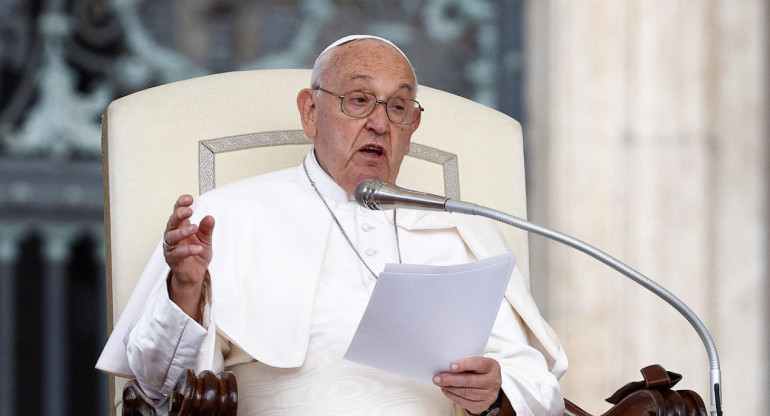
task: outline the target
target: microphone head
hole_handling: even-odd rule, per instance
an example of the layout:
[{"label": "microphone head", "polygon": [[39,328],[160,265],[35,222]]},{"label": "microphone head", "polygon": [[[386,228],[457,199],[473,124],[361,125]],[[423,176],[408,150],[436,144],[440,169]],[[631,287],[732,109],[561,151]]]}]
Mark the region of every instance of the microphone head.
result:
[{"label": "microphone head", "polygon": [[356,188],[355,197],[358,204],[366,208],[373,210],[381,210],[401,208],[444,211],[446,210],[445,204],[449,198],[441,196],[402,188],[396,185],[376,179],[368,179],[359,183]]},{"label": "microphone head", "polygon": [[381,189],[383,185],[387,184],[386,182],[376,179],[367,179],[360,182],[357,186],[355,192],[355,198],[358,204],[372,210],[380,210],[375,198],[375,193]]}]

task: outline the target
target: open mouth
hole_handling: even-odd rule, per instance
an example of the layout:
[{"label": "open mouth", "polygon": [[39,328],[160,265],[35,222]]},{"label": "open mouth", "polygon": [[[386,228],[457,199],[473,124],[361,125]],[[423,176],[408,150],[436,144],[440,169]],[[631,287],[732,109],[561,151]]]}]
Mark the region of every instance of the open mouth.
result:
[{"label": "open mouth", "polygon": [[359,151],[378,157],[383,156],[384,152],[382,148],[377,146],[371,145],[369,145],[364,147]]}]

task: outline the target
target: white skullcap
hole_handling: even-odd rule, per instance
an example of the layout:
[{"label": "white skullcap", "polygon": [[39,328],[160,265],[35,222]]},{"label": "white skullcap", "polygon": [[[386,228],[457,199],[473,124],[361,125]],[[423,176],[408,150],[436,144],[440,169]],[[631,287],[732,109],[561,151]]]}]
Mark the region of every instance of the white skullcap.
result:
[{"label": "white skullcap", "polygon": [[398,48],[395,44],[388,40],[383,38],[371,35],[349,35],[339,39],[331,44],[322,51],[317,58],[316,63],[318,62],[318,58],[325,54],[330,50],[336,47],[352,41],[366,39],[372,39],[380,41],[385,43],[389,45],[399,52],[407,61],[411,67],[411,63],[408,58],[403,52],[400,48]]}]

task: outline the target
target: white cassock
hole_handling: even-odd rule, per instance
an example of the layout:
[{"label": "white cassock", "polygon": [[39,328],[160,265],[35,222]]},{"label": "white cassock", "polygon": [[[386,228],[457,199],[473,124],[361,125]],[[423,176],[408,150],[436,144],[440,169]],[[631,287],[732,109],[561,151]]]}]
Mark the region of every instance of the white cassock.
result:
[{"label": "white cassock", "polygon": [[[341,359],[355,331],[376,281],[364,264],[378,274],[387,262],[398,262],[399,250],[404,263],[438,265],[459,264],[510,251],[496,224],[483,218],[454,214],[398,209],[395,228],[392,210],[372,211],[360,207],[320,168],[311,152],[305,159],[309,174],[363,260],[359,259],[311,185],[302,166],[287,169],[225,185],[195,199],[192,223],[209,214],[217,220],[213,237],[214,257],[209,266],[211,285],[203,326],[193,321],[168,299],[165,282],[169,272],[159,243],[100,358],[96,368],[113,374],[137,378],[145,390],[158,396],[168,394],[186,367],[196,371],[229,369],[237,375],[239,395],[239,415],[311,414],[316,415],[461,415],[437,388]],[[499,361],[502,371],[502,387],[518,415],[562,415],[563,400],[557,378],[567,369],[567,358],[555,334],[540,316],[521,273],[515,267],[484,355]]]}]

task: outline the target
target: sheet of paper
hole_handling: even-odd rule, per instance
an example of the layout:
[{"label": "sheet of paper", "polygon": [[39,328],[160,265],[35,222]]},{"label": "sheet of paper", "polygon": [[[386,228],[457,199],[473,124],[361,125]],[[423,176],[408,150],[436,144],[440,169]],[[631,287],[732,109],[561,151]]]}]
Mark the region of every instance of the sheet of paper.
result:
[{"label": "sheet of paper", "polygon": [[514,256],[509,253],[467,264],[451,266],[437,266],[388,264],[379,276],[366,310],[345,356],[349,360],[411,378],[432,385],[432,378],[436,373],[447,371],[451,362],[461,358],[482,355],[497,314],[515,262]]}]

